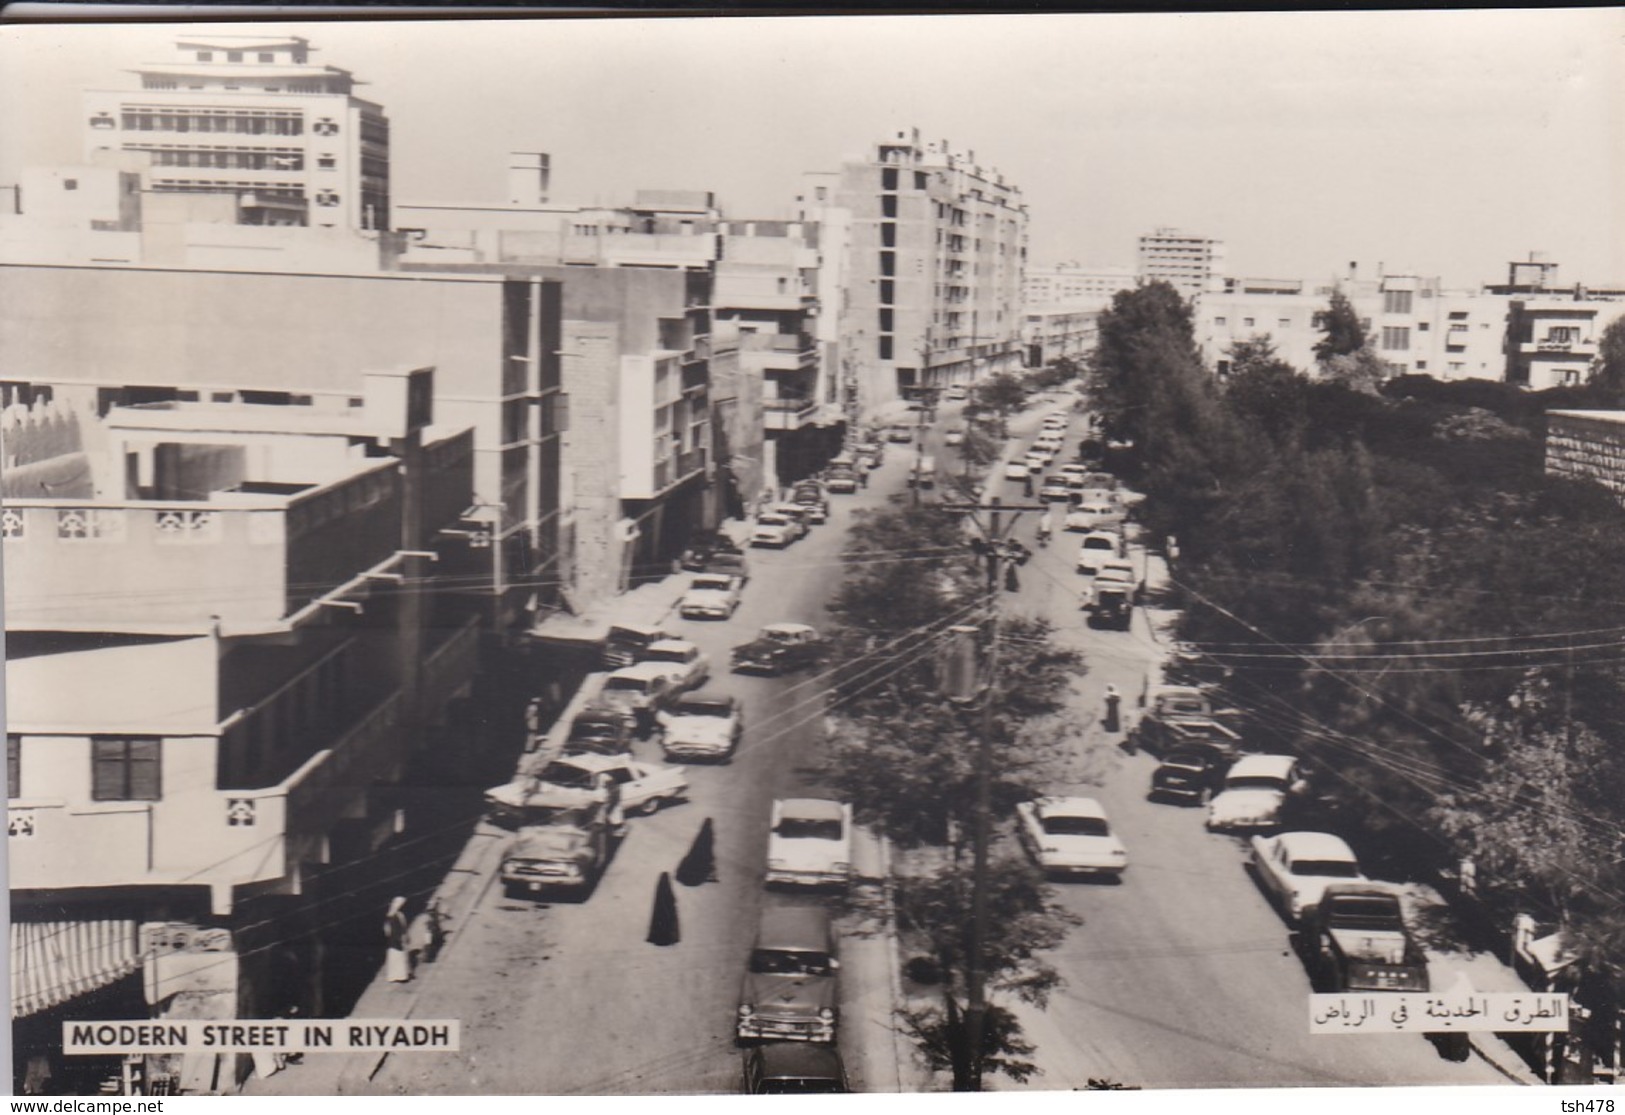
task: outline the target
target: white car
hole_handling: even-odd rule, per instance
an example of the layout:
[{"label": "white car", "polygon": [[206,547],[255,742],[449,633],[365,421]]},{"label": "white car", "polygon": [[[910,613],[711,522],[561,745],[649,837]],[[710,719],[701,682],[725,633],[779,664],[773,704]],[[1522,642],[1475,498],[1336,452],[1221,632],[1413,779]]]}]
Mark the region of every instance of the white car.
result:
[{"label": "white car", "polygon": [[944,434],[944,444],[949,447],[954,447],[962,445],[965,440],[965,432],[957,428],[951,428]]},{"label": "white car", "polygon": [[1026,850],[1047,874],[1086,874],[1120,876],[1127,866],[1126,849],[1112,832],[1104,810],[1095,799],[1081,797],[1063,797],[1020,803],[1017,808],[1019,838]]},{"label": "white car", "polygon": [[1226,831],[1267,828],[1279,823],[1283,805],[1299,780],[1296,758],[1279,755],[1253,754],[1240,757],[1228,771],[1220,790],[1210,801],[1206,826],[1211,831]]},{"label": "white car", "polygon": [[1024,460],[1012,460],[1005,465],[1004,476],[1006,480],[1023,480],[1027,479],[1032,470],[1028,461]]},{"label": "white car", "polygon": [[651,644],[640,664],[647,667],[663,667],[676,691],[683,691],[699,687],[709,676],[709,659],[694,643],[685,640],[669,639]]},{"label": "white car", "polygon": [[955,384],[948,387],[944,393],[944,398],[948,401],[964,401],[967,397],[968,393],[966,387],[962,385]]},{"label": "white car", "polygon": [[1063,430],[1067,428],[1068,424],[1068,419],[1063,414],[1055,413],[1044,416],[1042,424],[1044,429],[1049,430]]},{"label": "white car", "polygon": [[757,516],[752,528],[749,543],[753,547],[769,546],[781,549],[788,546],[800,537],[800,526],[790,517],[773,512],[765,512]]},{"label": "white car", "polygon": [[1076,477],[1081,481],[1087,477],[1090,471],[1085,465],[1077,463],[1068,463],[1061,466],[1058,472],[1064,477]]},{"label": "white car", "polygon": [[1024,454],[1024,458],[1033,472],[1038,472],[1049,466],[1053,461],[1053,453],[1035,447]]},{"label": "white car", "polygon": [[592,801],[604,801],[612,813],[653,813],[662,806],[686,800],[690,783],[681,767],[670,767],[658,762],[640,762],[627,754],[574,754],[554,760],[533,774],[486,791],[486,804],[494,814],[522,815],[528,805],[586,805]]},{"label": "white car", "polygon": [[1068,513],[1064,528],[1069,531],[1091,531],[1100,527],[1123,522],[1123,515],[1119,509],[1110,504],[1101,502],[1082,502]]},{"label": "white car", "polygon": [[659,714],[657,718],[663,729],[661,745],[666,757],[691,761],[730,761],[740,742],[743,730],[741,705],[735,697],[713,692],[698,692],[682,696],[668,713]]},{"label": "white car", "polygon": [[1090,531],[1082,541],[1076,565],[1077,572],[1092,576],[1099,572],[1104,564],[1121,556],[1121,540],[1119,535],[1108,531]]},{"label": "white car", "polygon": [[1096,582],[1114,582],[1127,585],[1133,585],[1136,579],[1133,564],[1125,559],[1117,558],[1111,558],[1103,561],[1095,578]]},{"label": "white car", "polygon": [[1261,886],[1286,914],[1289,923],[1296,924],[1317,905],[1327,886],[1338,883],[1367,881],[1352,850],[1340,837],[1324,832],[1287,832],[1273,837],[1255,836],[1251,839],[1252,863]]},{"label": "white car", "polygon": [[691,579],[690,586],[679,602],[678,610],[681,617],[697,619],[709,618],[724,619],[730,618],[740,602],[742,583],[739,578],[723,574],[698,574]]},{"label": "white car", "polygon": [[776,504],[770,509],[770,513],[778,515],[788,520],[796,532],[794,536],[798,539],[807,535],[812,524],[812,514],[806,506],[789,501]]},{"label": "white car", "polygon": [[792,798],[775,800],[772,810],[766,877],[767,884],[814,886],[828,885],[845,886],[850,882],[852,857],[852,811],[850,805],[824,799]]}]

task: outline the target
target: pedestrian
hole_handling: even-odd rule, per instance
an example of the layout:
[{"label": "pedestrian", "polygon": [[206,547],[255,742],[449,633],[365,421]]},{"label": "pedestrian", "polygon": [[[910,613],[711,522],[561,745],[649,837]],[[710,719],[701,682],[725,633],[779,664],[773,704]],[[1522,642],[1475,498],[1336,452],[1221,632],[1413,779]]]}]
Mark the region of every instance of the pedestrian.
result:
[{"label": "pedestrian", "polygon": [[1040,545],[1047,545],[1051,537],[1053,528],[1053,516],[1051,510],[1046,508],[1038,523],[1037,538]]},{"label": "pedestrian", "polygon": [[1024,497],[1028,499],[1032,499],[1034,492],[1033,483],[1030,471],[1023,477],[1024,493]]},{"label": "pedestrian", "polygon": [[1105,716],[1103,722],[1104,730],[1111,733],[1116,733],[1121,730],[1120,709],[1121,697],[1115,685],[1108,683],[1105,692]]},{"label": "pedestrian", "polygon": [[669,873],[662,872],[657,884],[649,931],[646,939],[649,943],[663,947],[678,943],[680,936],[676,900]]},{"label": "pedestrian", "polygon": [[445,928],[444,924],[447,919],[440,898],[437,896],[430,901],[424,913],[425,936],[424,959],[430,963],[436,960],[445,940]]},{"label": "pedestrian", "polygon": [[717,882],[714,832],[712,819],[708,817],[703,822],[687,854],[683,857],[676,870],[676,881],[685,886],[694,887],[706,882]]},{"label": "pedestrian", "polygon": [[1169,534],[1166,539],[1165,548],[1165,552],[1167,559],[1170,563],[1177,561],[1179,556],[1179,551],[1177,539],[1173,534]]},{"label": "pedestrian", "polygon": [[410,962],[407,952],[408,923],[404,913],[406,899],[398,896],[391,900],[383,929],[386,945],[386,977],[391,982],[401,983],[411,980]]},{"label": "pedestrian", "polygon": [[527,735],[525,749],[527,753],[535,751],[539,745],[541,738],[541,712],[542,698],[534,695],[527,703],[525,711],[525,723]]},{"label": "pedestrian", "polygon": [[857,472],[857,478],[860,487],[867,489],[869,482],[869,469],[867,466],[867,461],[860,462]]}]

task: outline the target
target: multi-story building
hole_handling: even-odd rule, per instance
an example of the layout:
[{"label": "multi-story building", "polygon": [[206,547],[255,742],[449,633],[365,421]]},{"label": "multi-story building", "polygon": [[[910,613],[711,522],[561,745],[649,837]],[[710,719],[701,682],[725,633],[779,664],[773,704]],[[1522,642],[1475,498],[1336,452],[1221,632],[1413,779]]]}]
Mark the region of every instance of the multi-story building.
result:
[{"label": "multi-story building", "polygon": [[[357,374],[358,406],[174,401],[96,409],[40,400],[8,428],[7,503],[0,516],[5,562],[8,833],[14,1032],[21,1056],[55,1057],[65,1020],[143,1017],[268,1017],[291,1006],[319,1012],[333,969],[354,961],[346,950],[327,955],[345,918],[388,902],[387,843],[404,825],[401,777],[473,682],[481,618],[463,597],[428,590],[430,570],[454,580],[468,576],[474,556],[466,539],[448,533],[472,502],[473,435],[430,426],[433,369]],[[191,1054],[149,1061],[146,1077],[169,1076],[176,1091],[216,1092],[233,1084],[231,1060]],[[55,1063],[57,1077],[110,1068]]]},{"label": "multi-story building", "polygon": [[[832,309],[838,318],[843,376],[851,375],[855,412],[873,418],[921,388],[938,387],[1021,367],[1021,286],[1026,260],[1027,212],[1019,188],[976,161],[974,152],[956,152],[945,142],[922,142],[917,129],[899,132],[874,146],[865,157],[846,160],[838,173],[807,175],[797,199],[796,218],[820,224],[820,249],[846,277],[843,301]],[[826,232],[840,227],[847,233],[845,242],[837,245]]]},{"label": "multi-story building", "polygon": [[103,151],[145,154],[152,164],[147,188],[155,192],[228,198],[237,224],[326,226],[359,230],[390,228],[390,139],[388,119],[378,105],[354,95],[355,80],[349,71],[311,62],[312,47],[304,38],[220,35],[180,38],[175,61],[137,65],[140,90],[90,90],[85,93],[87,162]]},{"label": "multi-story building", "polygon": [[1028,367],[1041,368],[1062,359],[1079,361],[1094,351],[1098,339],[1099,307],[1087,308],[1074,304],[1053,306],[1029,305],[1025,313],[1022,337]]},{"label": "multi-story building", "polygon": [[1023,284],[1023,300],[1029,306],[1075,305],[1104,306],[1120,291],[1135,288],[1140,278],[1135,268],[1115,266],[1088,266],[1075,262],[1067,262],[1048,268],[1028,267]]},{"label": "multi-story building", "polygon": [[1225,251],[1223,241],[1168,227],[1159,227],[1152,232],[1141,236],[1138,242],[1138,276],[1144,282],[1166,281],[1189,300],[1207,290],[1210,280],[1223,275]]},{"label": "multi-story building", "polygon": [[559,285],[536,280],[488,275],[303,274],[139,268],[0,265],[0,350],[8,355],[1,387],[11,391],[49,387],[60,397],[83,396],[92,411],[130,402],[232,400],[349,407],[361,396],[360,369],[421,362],[435,365],[434,406],[443,422],[474,428],[474,507],[459,529],[477,539],[489,563],[487,577],[461,586],[485,600],[492,631],[524,630],[535,608],[555,601],[559,582],[562,394]]}]

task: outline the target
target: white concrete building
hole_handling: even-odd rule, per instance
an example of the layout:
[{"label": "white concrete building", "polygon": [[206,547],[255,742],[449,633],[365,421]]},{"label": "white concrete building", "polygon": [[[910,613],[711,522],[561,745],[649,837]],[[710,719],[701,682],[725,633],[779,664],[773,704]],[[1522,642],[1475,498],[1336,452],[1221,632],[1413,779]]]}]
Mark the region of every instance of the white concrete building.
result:
[{"label": "white concrete building", "polygon": [[1140,279],[1136,268],[1121,266],[1088,266],[1074,262],[1066,262],[1053,267],[1028,267],[1023,283],[1023,301],[1028,306],[1085,305],[1104,306],[1110,303],[1114,295],[1120,291],[1134,288]]},{"label": "white concrete building", "polygon": [[1210,280],[1223,275],[1225,268],[1225,249],[1223,241],[1169,227],[1159,227],[1152,232],[1141,236],[1138,243],[1138,276],[1145,282],[1166,281],[1187,298],[1192,298],[1206,290]]}]

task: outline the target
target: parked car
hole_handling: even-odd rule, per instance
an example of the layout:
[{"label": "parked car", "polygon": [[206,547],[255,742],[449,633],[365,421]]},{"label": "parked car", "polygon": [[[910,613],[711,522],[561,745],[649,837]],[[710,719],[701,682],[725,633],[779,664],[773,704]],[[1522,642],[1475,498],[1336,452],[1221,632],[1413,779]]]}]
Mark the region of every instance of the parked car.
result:
[{"label": "parked car", "polygon": [[1367,881],[1352,850],[1340,837],[1322,832],[1292,831],[1273,836],[1254,836],[1251,840],[1251,862],[1261,886],[1267,895],[1281,908],[1290,924],[1296,925],[1301,919],[1312,915],[1325,890],[1332,885]]},{"label": "parked car", "polygon": [[848,494],[855,492],[860,485],[857,470],[858,466],[854,464],[832,464],[826,471],[825,487],[829,492]]},{"label": "parked car", "polygon": [[1300,939],[1316,989],[1326,993],[1373,991],[1427,992],[1431,989],[1426,954],[1409,931],[1398,895],[1382,885],[1340,883],[1326,886],[1310,917],[1305,919]]},{"label": "parked car", "polygon": [[736,1036],[740,1042],[760,1039],[828,1043],[835,1042],[839,1007],[835,940],[828,912],[820,906],[778,906],[763,909],[741,989],[737,1013]]},{"label": "parked car", "polygon": [[677,691],[671,675],[670,664],[643,662],[614,671],[605,680],[595,700],[595,704],[617,711],[639,735],[646,735],[653,725],[654,713],[672,702]]},{"label": "parked car", "polygon": [[510,898],[565,891],[583,894],[590,892],[602,874],[610,855],[613,826],[608,809],[603,803],[596,802],[583,806],[559,810],[547,824],[526,826],[521,829],[504,852],[499,871],[505,894]]},{"label": "parked car", "polygon": [[1068,463],[1060,466],[1059,473],[1063,478],[1077,477],[1081,483],[1089,474],[1088,468],[1084,464]]},{"label": "parked car", "polygon": [[1124,517],[1120,509],[1108,503],[1087,501],[1077,505],[1068,512],[1065,522],[1065,530],[1070,531],[1092,531],[1102,527],[1122,522]]},{"label": "parked car", "polygon": [[1047,468],[1053,461],[1055,453],[1040,443],[1036,443],[1023,454],[1029,462],[1036,462],[1036,469]]},{"label": "parked car", "polygon": [[726,534],[717,533],[696,540],[687,547],[681,556],[680,565],[683,570],[693,572],[704,572],[715,555],[723,553],[740,554],[740,547]]},{"label": "parked car", "polygon": [[1122,537],[1117,532],[1096,530],[1088,532],[1082,540],[1076,565],[1077,572],[1092,576],[1100,572],[1105,563],[1122,558]]},{"label": "parked car", "polygon": [[754,547],[764,547],[785,548],[798,539],[801,533],[800,525],[792,517],[773,511],[764,511],[757,516],[753,524],[750,537],[750,545]]},{"label": "parked car", "polygon": [[530,802],[539,801],[553,805],[603,803],[612,811],[653,814],[663,805],[685,801],[689,787],[682,767],[636,761],[628,752],[616,755],[585,754],[555,758],[533,776],[522,777],[485,793],[486,804],[493,812],[520,816]]},{"label": "parked car", "polygon": [[1103,582],[1112,582],[1133,587],[1136,581],[1136,575],[1132,562],[1119,557],[1111,557],[1101,561],[1095,577],[1096,586]]},{"label": "parked car", "polygon": [[816,481],[805,480],[798,483],[793,490],[792,502],[801,508],[810,523],[821,524],[828,520],[828,501],[824,494],[823,486]]},{"label": "parked car", "polygon": [[783,516],[791,520],[796,529],[798,539],[807,535],[812,524],[812,516],[810,511],[804,506],[791,501],[785,501],[774,505],[771,509],[772,513]]},{"label": "parked car", "polygon": [[1048,875],[1082,874],[1120,876],[1127,866],[1126,849],[1112,832],[1106,814],[1097,800],[1080,797],[1058,797],[1020,803],[1017,807],[1018,837],[1030,855]]},{"label": "parked car", "polygon": [[602,754],[617,754],[629,751],[632,744],[631,724],[619,709],[589,704],[580,711],[571,723],[563,745],[564,755],[591,753]]},{"label": "parked car", "polygon": [[731,657],[732,672],[751,672],[779,675],[815,665],[822,660],[825,650],[822,638],[812,626],[796,623],[779,623],[765,626],[754,641],[734,648]]},{"label": "parked car", "polygon": [[1166,754],[1152,774],[1149,798],[1154,801],[1174,801],[1182,803],[1198,804],[1206,801],[1221,788],[1229,762],[1218,749],[1202,746],[1187,746],[1175,749]]},{"label": "parked car", "polygon": [[917,460],[911,469],[907,483],[909,487],[916,487],[923,490],[929,490],[935,488],[937,471],[935,458],[930,455],[924,455]]},{"label": "parked car", "polygon": [[954,427],[947,430],[944,435],[944,444],[948,447],[956,447],[964,444],[966,435],[964,429],[958,427]]},{"label": "parked car", "polygon": [[1026,480],[1032,471],[1030,463],[1025,460],[1012,460],[1005,465],[1003,474],[1006,480]]},{"label": "parked car", "polygon": [[1221,790],[1209,803],[1206,827],[1211,831],[1257,830],[1280,824],[1282,809],[1289,795],[1302,790],[1296,758],[1281,755],[1253,754],[1239,757],[1228,772]]},{"label": "parked car", "polygon": [[844,1094],[851,1091],[838,1050],[835,1046],[797,1042],[781,1042],[754,1046],[744,1056],[743,1089],[746,1094],[773,1095],[823,1094]]},{"label": "parked car", "polygon": [[958,384],[948,385],[944,393],[944,398],[948,401],[965,401],[968,397],[968,393],[967,388],[963,385]]},{"label": "parked car", "polygon": [[885,453],[885,442],[879,437],[854,444],[853,451],[858,463],[871,470],[879,468],[884,461]]},{"label": "parked car", "polygon": [[669,636],[657,625],[624,623],[611,626],[605,640],[600,656],[602,664],[609,669],[624,667],[639,661],[650,645]]},{"label": "parked car", "polygon": [[1038,494],[1040,499],[1054,502],[1065,501],[1070,497],[1064,479],[1057,476],[1043,478]]},{"label": "parked car", "polygon": [[1047,430],[1065,430],[1069,424],[1069,420],[1065,415],[1058,413],[1046,414],[1042,421],[1042,427]]},{"label": "parked car", "polygon": [[659,715],[663,731],[661,743],[665,756],[690,761],[730,761],[742,738],[743,726],[742,706],[734,696],[700,690],[679,698],[668,713]]},{"label": "parked car", "polygon": [[742,552],[719,551],[709,558],[703,571],[709,573],[728,575],[737,578],[742,588],[749,580],[749,558]]},{"label": "parked car", "polygon": [[766,881],[768,885],[845,886],[850,882],[852,857],[852,813],[850,805],[824,799],[791,798],[775,800],[772,811],[767,861]]},{"label": "parked car", "polygon": [[689,588],[679,601],[678,610],[681,617],[687,619],[728,619],[740,603],[742,583],[738,578],[722,574],[707,573],[695,576],[691,579]]},{"label": "parked car", "polygon": [[696,644],[685,640],[669,639],[651,645],[641,665],[664,667],[674,686],[673,699],[677,693],[699,687],[709,676],[709,659]]},{"label": "parked car", "polygon": [[915,431],[915,426],[910,424],[896,423],[891,426],[887,433],[887,440],[894,443],[912,443]]}]

